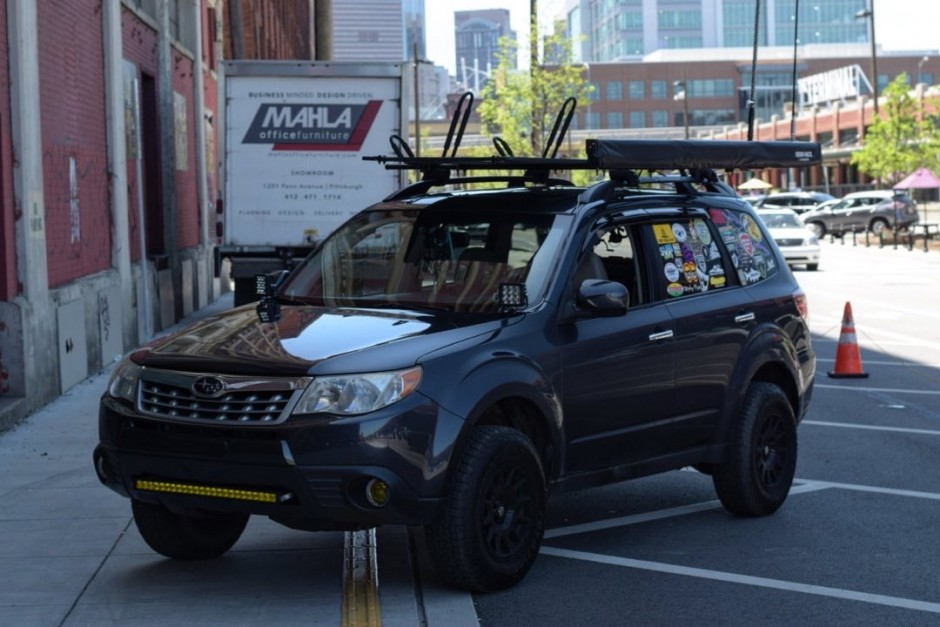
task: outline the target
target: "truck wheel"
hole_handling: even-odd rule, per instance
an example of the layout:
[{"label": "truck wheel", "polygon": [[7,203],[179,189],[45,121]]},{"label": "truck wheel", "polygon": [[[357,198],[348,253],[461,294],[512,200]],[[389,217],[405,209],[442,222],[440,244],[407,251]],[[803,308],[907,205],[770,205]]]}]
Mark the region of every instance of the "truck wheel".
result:
[{"label": "truck wheel", "polygon": [[545,476],[536,451],[527,437],[515,429],[497,426],[476,427],[450,481],[450,490],[438,519],[424,528],[430,558],[441,578],[450,585],[473,592],[487,592],[511,587],[524,577],[537,556],[544,530],[547,495]]},{"label": "truck wheel", "polygon": [[789,492],[795,472],[797,456],[797,442],[796,423],[791,405],[782,390],[774,384],[754,381],[748,389],[738,420],[732,430],[729,454],[725,461],[715,466],[713,482],[722,505],[731,513],[742,516],[761,516],[773,513],[783,504]]},{"label": "truck wheel", "polygon": [[156,552],[167,557],[180,560],[201,560],[214,558],[220,556],[230,549],[240,537],[248,521],[249,515],[237,513],[216,513],[199,516],[191,516],[175,513],[163,506],[132,499],[132,511],[136,525],[146,543]]}]

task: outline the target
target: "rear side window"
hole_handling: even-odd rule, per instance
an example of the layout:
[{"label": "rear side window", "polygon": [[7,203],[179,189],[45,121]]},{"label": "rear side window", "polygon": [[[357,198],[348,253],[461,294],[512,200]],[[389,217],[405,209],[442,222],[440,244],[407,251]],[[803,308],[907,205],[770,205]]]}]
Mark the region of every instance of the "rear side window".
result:
[{"label": "rear side window", "polygon": [[685,217],[652,224],[647,227],[651,229],[657,248],[653,270],[653,275],[666,298],[670,299],[725,288],[728,284],[725,267],[715,234],[704,217]]},{"label": "rear side window", "polygon": [[742,285],[751,285],[768,278],[778,271],[777,263],[769,242],[769,237],[765,237],[756,219],[744,211],[728,209],[710,209],[709,213],[729,253],[734,268]]}]

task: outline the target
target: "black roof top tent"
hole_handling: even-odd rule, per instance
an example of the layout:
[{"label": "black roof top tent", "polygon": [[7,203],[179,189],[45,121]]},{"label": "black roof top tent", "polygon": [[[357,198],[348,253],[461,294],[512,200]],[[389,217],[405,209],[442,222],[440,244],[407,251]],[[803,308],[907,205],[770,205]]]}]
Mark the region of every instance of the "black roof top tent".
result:
[{"label": "black roof top tent", "polygon": [[613,140],[587,139],[586,144],[588,160],[596,169],[673,170],[688,170],[705,168],[725,170],[754,169],[773,167],[802,167],[821,163],[821,148],[818,143],[797,141],[735,141],[713,140]]}]

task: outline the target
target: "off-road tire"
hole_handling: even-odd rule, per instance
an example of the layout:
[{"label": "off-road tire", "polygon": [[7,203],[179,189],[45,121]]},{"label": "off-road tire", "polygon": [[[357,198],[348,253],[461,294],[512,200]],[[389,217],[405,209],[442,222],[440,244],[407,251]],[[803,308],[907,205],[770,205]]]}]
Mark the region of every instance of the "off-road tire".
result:
[{"label": "off-road tire", "polygon": [[170,558],[189,561],[211,559],[220,556],[229,550],[240,537],[248,521],[249,515],[237,513],[216,513],[197,516],[191,516],[175,513],[163,506],[132,499],[132,511],[136,525],[146,543],[156,552]]},{"label": "off-road tire", "polygon": [[797,432],[793,409],[783,391],[773,383],[753,382],[747,391],[738,419],[732,430],[729,453],[725,461],[716,465],[713,475],[714,486],[722,505],[731,513],[742,516],[763,516],[775,512],[787,498],[794,476],[797,458]]},{"label": "off-road tire", "polygon": [[510,588],[525,576],[537,556],[544,531],[547,496],[545,476],[538,456],[530,440],[518,430],[497,426],[479,426],[474,429],[457,463],[441,515],[424,529],[429,556],[440,578],[449,585],[473,592],[486,592]]}]

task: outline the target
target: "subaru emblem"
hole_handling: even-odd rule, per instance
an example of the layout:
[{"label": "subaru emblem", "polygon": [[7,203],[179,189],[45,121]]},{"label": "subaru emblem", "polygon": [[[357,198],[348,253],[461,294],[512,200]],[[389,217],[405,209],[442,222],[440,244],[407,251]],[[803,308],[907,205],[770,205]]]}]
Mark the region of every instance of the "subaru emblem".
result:
[{"label": "subaru emblem", "polygon": [[204,376],[196,379],[191,388],[196,395],[203,397],[216,397],[225,391],[226,385],[220,378],[212,376]]}]

